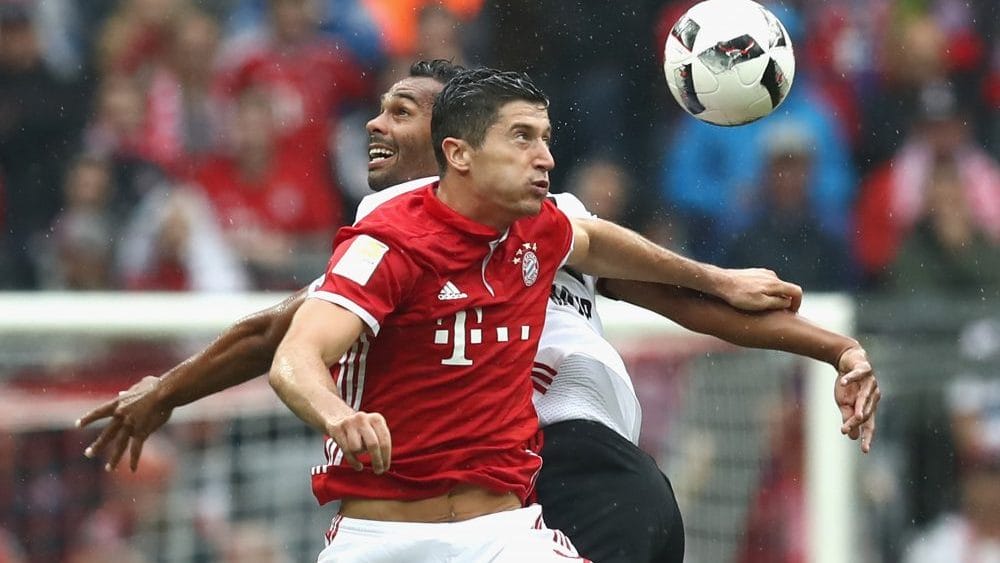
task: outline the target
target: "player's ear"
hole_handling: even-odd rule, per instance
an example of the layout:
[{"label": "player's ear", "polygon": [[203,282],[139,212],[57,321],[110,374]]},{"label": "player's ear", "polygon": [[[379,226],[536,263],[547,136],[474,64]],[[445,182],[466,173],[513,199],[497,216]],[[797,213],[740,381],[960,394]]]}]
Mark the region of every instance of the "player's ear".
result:
[{"label": "player's ear", "polygon": [[446,137],[442,142],[442,149],[445,158],[448,163],[449,168],[453,168],[460,172],[465,172],[469,170],[472,153],[471,146],[464,140],[452,137]]}]

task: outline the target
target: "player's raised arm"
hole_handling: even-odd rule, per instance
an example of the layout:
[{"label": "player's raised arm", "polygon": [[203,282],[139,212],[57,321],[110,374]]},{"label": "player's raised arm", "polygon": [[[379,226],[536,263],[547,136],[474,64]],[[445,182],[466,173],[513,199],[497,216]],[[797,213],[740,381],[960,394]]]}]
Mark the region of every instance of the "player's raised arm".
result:
[{"label": "player's raised arm", "polygon": [[271,386],[290,410],[305,422],[334,439],[344,452],[345,458],[355,469],[362,470],[362,465],[355,456],[366,451],[370,455],[375,473],[382,473],[389,467],[391,448],[390,436],[385,420],[380,414],[355,411],[344,402],[327,368],[344,355],[361,335],[366,325],[358,315],[336,304],[316,299],[309,299],[298,310],[286,335],[276,351],[269,376]]},{"label": "player's raised arm", "polygon": [[586,273],[597,276],[669,284],[688,288],[719,297],[735,307],[747,310],[784,309],[797,310],[803,292],[799,286],[780,280],[773,272],[763,269],[729,270],[691,260],[654,244],[635,232],[600,219],[572,218],[574,237],[574,248],[568,263]]},{"label": "player's raised arm", "polygon": [[108,455],[106,469],[113,470],[129,448],[131,469],[135,472],[145,439],[168,421],[174,409],[267,373],[275,351],[288,328],[294,313],[305,299],[306,289],[302,289],[278,304],[243,318],[230,327],[208,346],[159,376],[146,376],[126,390],[77,419],[76,426],[83,427],[106,418],[112,419],[98,437],[84,452],[89,457]]},{"label": "player's raised arm", "polygon": [[854,339],[825,329],[790,311],[773,311],[751,312],[739,310],[715,298],[683,288],[661,284],[612,279],[601,279],[601,288],[606,294],[658,313],[693,331],[711,335],[740,346],[784,351],[826,362],[838,371],[839,376],[835,384],[835,398],[842,414],[842,432],[854,439],[862,438],[862,451],[869,451],[875,428],[875,412],[881,395],[875,373],[862,346]]}]

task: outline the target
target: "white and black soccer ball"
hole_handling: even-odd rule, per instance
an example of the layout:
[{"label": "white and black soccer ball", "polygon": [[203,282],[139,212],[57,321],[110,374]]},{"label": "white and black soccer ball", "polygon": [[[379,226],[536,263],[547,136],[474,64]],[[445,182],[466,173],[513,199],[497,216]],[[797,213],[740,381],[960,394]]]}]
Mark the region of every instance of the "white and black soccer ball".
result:
[{"label": "white and black soccer ball", "polygon": [[679,104],[692,116],[715,125],[731,126],[749,123],[769,114],[782,103],[791,88],[795,71],[795,62],[791,40],[785,27],[771,11],[751,0],[705,0],[691,7],[674,25],[665,43],[664,72],[670,91]]}]

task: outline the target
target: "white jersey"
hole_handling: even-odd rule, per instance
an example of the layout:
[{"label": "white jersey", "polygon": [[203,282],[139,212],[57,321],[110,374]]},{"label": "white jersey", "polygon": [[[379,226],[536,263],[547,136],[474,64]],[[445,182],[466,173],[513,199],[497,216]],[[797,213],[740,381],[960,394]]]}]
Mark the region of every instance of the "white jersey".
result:
[{"label": "white jersey", "polygon": [[[641,420],[641,408],[622,358],[605,337],[602,323],[596,307],[596,278],[563,267],[556,274],[546,312],[546,317],[532,375],[535,386],[534,402],[542,428],[560,421],[584,419],[602,423],[634,443],[638,442]],[[554,194],[557,206],[569,217],[594,217],[574,195]]]},{"label": "white jersey", "polygon": [[[560,421],[585,419],[601,423],[637,444],[641,420],[641,409],[632,384],[621,356],[605,338],[602,324],[596,308],[596,278],[563,267],[557,273],[547,306],[545,322],[532,374],[534,389],[533,399],[541,428]],[[434,177],[415,180],[394,186],[363,198],[358,207],[355,222],[359,221],[381,204],[397,196],[426,185]],[[554,199],[560,210],[570,217],[592,217],[579,199],[570,194],[554,194]]]}]

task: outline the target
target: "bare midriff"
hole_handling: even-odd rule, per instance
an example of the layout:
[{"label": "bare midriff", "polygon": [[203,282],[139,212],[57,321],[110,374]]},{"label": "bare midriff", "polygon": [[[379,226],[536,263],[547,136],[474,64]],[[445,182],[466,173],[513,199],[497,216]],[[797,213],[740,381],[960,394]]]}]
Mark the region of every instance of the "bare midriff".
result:
[{"label": "bare midriff", "polygon": [[481,516],[520,508],[521,504],[517,496],[511,492],[501,493],[473,485],[459,485],[447,493],[434,497],[412,501],[352,498],[342,499],[340,514],[345,517],[359,519],[383,521],[425,523],[458,522]]}]

